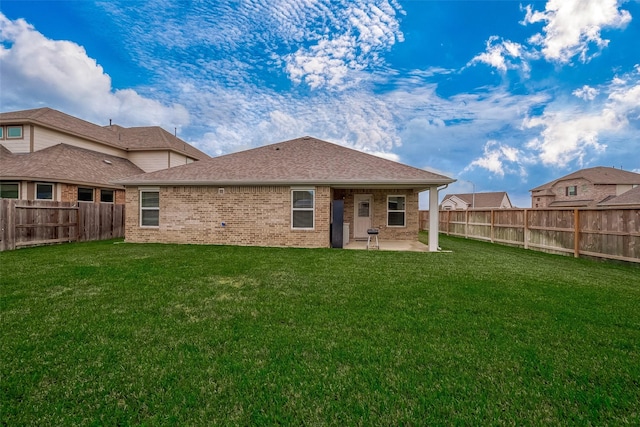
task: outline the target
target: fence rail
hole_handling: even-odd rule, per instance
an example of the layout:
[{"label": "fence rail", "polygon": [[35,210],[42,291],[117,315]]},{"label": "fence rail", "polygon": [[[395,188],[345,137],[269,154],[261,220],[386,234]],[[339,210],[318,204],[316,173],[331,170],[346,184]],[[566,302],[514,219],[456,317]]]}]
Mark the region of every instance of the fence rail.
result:
[{"label": "fence rail", "polygon": [[[446,234],[516,246],[553,253],[604,258],[640,263],[640,208],[580,208],[575,209],[481,209],[446,211],[439,211],[439,232]],[[420,228],[428,231],[429,221],[429,211],[420,211]]]},{"label": "fence rail", "polygon": [[104,240],[124,236],[124,205],[109,204],[79,203],[75,204],[63,202],[16,200],[6,199],[0,199],[0,251],[9,250],[30,246],[77,241]]}]

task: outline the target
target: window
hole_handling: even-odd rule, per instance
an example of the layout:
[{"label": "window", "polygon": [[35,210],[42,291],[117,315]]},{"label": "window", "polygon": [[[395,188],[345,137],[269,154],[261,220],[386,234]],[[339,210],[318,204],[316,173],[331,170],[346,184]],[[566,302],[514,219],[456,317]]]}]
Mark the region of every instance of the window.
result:
[{"label": "window", "polygon": [[47,183],[37,183],[36,186],[36,199],[41,200],[53,200],[53,184]]},{"label": "window", "polygon": [[78,201],[89,202],[93,202],[94,198],[94,191],[92,188],[88,188],[78,187]]},{"label": "window", "polygon": [[4,127],[2,126],[0,126],[0,139],[4,139]]},{"label": "window", "polygon": [[23,137],[23,129],[21,125],[19,126],[7,126],[7,139],[13,138],[18,139]]},{"label": "window", "polygon": [[19,199],[19,183],[9,182],[0,182],[0,198],[15,199]]},{"label": "window", "polygon": [[159,227],[159,190],[140,190],[140,225],[144,227]]},{"label": "window", "polygon": [[107,203],[113,203],[114,201],[114,192],[115,191],[111,190],[102,189],[101,191],[100,189],[100,202]]},{"label": "window", "polygon": [[292,190],[292,228],[297,229],[314,229],[314,196],[315,190]]},{"label": "window", "polygon": [[573,185],[575,186],[570,186],[566,187],[566,196],[576,196],[577,194],[577,186]]},{"label": "window", "polygon": [[358,207],[358,217],[367,218],[370,216],[370,203],[368,200],[364,200],[359,202]]},{"label": "window", "polygon": [[392,226],[405,227],[405,196],[388,196],[387,226]]}]

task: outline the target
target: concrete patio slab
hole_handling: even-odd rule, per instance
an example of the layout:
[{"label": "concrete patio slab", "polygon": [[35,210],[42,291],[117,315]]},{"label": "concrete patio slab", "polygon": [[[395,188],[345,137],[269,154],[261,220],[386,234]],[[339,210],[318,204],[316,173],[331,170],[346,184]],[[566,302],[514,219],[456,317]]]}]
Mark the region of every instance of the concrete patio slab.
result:
[{"label": "concrete patio slab", "polygon": [[[429,252],[428,246],[418,241],[384,240],[380,240],[380,250],[395,251]],[[351,240],[343,249],[356,250],[367,250],[367,241],[357,241]],[[379,250],[374,247],[368,250]]]}]

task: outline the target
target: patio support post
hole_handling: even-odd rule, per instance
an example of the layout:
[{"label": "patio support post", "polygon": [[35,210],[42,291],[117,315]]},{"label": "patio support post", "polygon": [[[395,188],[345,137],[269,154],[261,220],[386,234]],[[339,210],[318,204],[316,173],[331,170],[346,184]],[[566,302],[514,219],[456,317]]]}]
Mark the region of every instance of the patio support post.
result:
[{"label": "patio support post", "polygon": [[429,252],[437,252],[439,245],[439,225],[438,186],[429,186],[429,219],[428,248]]}]

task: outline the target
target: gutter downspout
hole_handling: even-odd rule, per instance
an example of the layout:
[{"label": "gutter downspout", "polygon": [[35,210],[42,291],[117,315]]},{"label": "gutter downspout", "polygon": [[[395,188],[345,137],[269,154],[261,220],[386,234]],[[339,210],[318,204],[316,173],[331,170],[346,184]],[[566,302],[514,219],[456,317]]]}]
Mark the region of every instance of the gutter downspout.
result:
[{"label": "gutter downspout", "polygon": [[438,208],[439,190],[448,188],[449,183],[440,188],[436,185],[429,188],[429,223],[428,246],[429,252],[436,252],[440,249],[439,246],[439,210]]}]

